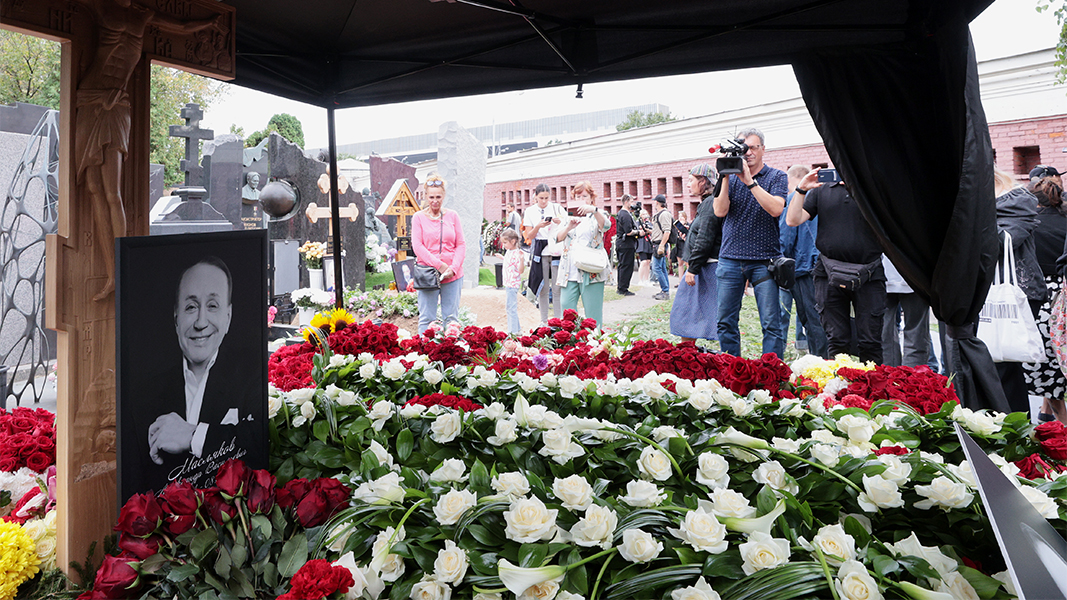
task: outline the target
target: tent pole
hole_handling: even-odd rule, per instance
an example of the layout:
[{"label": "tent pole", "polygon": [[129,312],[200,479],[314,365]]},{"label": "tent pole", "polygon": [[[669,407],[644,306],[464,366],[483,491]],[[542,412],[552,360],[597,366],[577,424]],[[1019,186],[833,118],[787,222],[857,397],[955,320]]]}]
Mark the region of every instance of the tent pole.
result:
[{"label": "tent pole", "polygon": [[344,284],[343,280],[342,247],[339,207],[340,200],[339,194],[336,139],[335,110],[332,106],[327,108],[328,143],[329,163],[331,226],[331,237],[333,243],[335,308],[342,308],[344,303]]}]

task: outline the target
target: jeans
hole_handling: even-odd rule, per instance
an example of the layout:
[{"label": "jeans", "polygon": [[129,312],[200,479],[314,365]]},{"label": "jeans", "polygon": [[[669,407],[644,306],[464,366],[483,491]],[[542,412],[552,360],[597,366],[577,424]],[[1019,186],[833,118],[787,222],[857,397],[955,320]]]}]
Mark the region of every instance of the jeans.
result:
[{"label": "jeans", "polygon": [[463,277],[462,276],[450,282],[441,284],[438,290],[418,290],[419,322],[419,334],[425,332],[432,322],[437,319],[439,302],[442,315],[441,321],[445,326],[450,322],[459,323],[458,315],[460,298],[462,287]]},{"label": "jeans", "polygon": [[780,357],[784,356],[785,337],[781,322],[778,286],[769,275],[767,261],[759,260],[739,260],[720,257],[717,268],[718,288],[718,333],[722,351],[737,356],[741,356],[741,345],[739,325],[739,317],[746,281],[761,281],[753,286],[763,335],[762,346],[762,353],[773,353]]},{"label": "jeans", "polygon": [[653,280],[658,281],[662,293],[667,293],[670,289],[666,265],[667,259],[666,254],[662,256],[658,256],[654,251],[652,261],[652,272]]},{"label": "jeans", "polygon": [[[887,295],[882,334],[883,348],[883,363],[889,366],[905,366],[912,367],[928,364],[930,351],[929,307],[916,293],[902,294],[892,293]],[[903,352],[900,343],[899,317],[902,311],[904,319],[904,337]]]},{"label": "jeans", "polygon": [[521,327],[518,314],[518,288],[510,287],[506,289],[506,306],[508,333],[521,333]]},{"label": "jeans", "polygon": [[803,325],[809,353],[829,359],[827,337],[818,311],[816,307],[813,276],[809,273],[797,276],[792,292],[792,296],[795,302],[798,323]]}]

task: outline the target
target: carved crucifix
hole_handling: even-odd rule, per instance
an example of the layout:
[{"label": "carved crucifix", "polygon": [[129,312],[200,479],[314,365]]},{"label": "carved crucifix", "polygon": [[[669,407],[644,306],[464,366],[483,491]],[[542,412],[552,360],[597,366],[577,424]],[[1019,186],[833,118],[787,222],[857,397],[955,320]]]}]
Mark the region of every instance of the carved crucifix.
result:
[{"label": "carved crucifix", "polygon": [[211,0],[0,0],[0,26],[62,43],[59,208],[58,234],[49,236],[46,245],[46,325],[58,332],[58,410],[57,419],[58,513],[57,564],[65,568],[72,560],[83,561],[91,542],[106,538],[116,517],[114,259],[115,237],[148,234],[149,211],[148,130],[150,119],[149,69],[151,61],[222,79],[234,78],[234,8]]}]

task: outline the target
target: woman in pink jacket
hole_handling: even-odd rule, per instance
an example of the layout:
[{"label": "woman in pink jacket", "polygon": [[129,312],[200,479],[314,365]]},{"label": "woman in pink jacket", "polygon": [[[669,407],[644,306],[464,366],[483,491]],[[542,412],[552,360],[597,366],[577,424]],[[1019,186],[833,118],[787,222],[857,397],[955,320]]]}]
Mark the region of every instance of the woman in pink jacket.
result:
[{"label": "woman in pink jacket", "polygon": [[444,327],[451,321],[459,323],[458,314],[463,275],[462,269],[465,256],[465,243],[458,214],[443,207],[445,192],[445,181],[435,174],[430,174],[425,183],[425,197],[422,210],[412,217],[412,246],[418,263],[433,266],[440,274],[440,289],[418,290],[419,318],[419,334],[423,333],[438,317],[438,303],[441,308],[441,322]]}]

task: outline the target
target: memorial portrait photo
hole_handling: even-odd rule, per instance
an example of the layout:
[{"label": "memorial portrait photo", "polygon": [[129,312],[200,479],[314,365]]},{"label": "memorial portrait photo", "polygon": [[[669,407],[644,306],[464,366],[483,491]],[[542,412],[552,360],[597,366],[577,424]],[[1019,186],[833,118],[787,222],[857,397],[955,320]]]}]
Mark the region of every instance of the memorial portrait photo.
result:
[{"label": "memorial portrait photo", "polygon": [[262,230],[120,238],[117,242],[117,291],[116,296],[118,468],[120,506],[133,494],[163,490],[169,483],[184,479],[196,487],[210,487],[219,466],[229,459],[240,458],[252,468],[268,467],[266,280],[267,234]]}]

